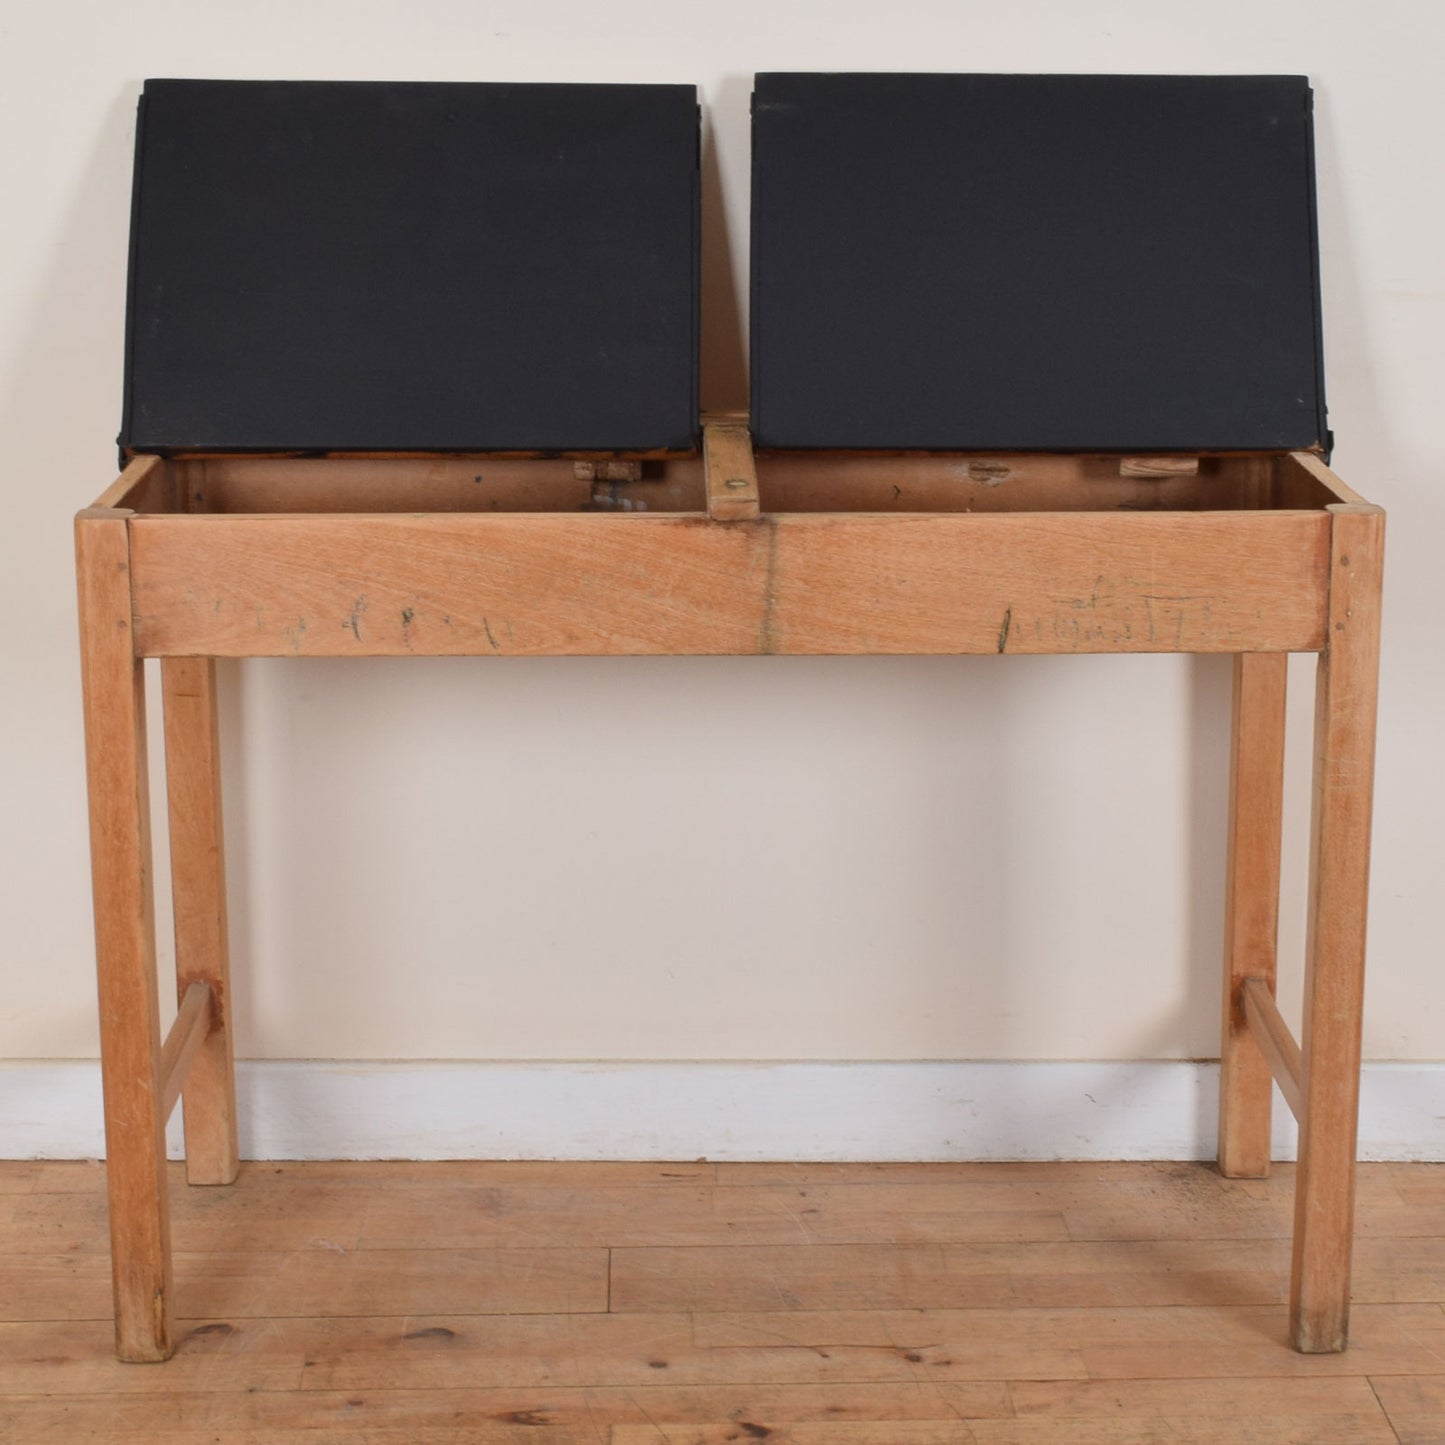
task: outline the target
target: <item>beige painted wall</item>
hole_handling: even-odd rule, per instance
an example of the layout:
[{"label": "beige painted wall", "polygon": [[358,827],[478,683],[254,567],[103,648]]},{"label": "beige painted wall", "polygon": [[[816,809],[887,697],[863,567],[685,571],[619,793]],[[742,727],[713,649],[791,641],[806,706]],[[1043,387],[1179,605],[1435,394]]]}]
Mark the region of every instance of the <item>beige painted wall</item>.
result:
[{"label": "beige painted wall", "polygon": [[[1214,1053],[1228,662],[1150,659],[569,660],[259,663],[224,668],[241,1048],[254,1057],[754,1058],[1168,1058]],[[1437,621],[1445,612],[1445,378],[1439,58],[1445,51],[1445,8],[1433,2],[1162,0],[733,4],[477,0],[72,4],[6,2],[0,5],[0,114],[7,219],[0,228],[0,431],[4,455],[0,574],[6,647],[0,731],[0,1058],[92,1056],[96,1049],[68,518],[111,478],[118,411],[133,104],[143,76],[697,81],[708,114],[705,403],[743,400],[749,74],[763,68],[1309,72],[1316,85],[1328,371],[1339,468],[1392,511],[1367,1056],[1445,1058],[1445,970],[1440,967],[1445,784],[1437,767],[1445,678]],[[1285,933],[1287,988],[1298,987],[1309,671],[1297,667]]]}]

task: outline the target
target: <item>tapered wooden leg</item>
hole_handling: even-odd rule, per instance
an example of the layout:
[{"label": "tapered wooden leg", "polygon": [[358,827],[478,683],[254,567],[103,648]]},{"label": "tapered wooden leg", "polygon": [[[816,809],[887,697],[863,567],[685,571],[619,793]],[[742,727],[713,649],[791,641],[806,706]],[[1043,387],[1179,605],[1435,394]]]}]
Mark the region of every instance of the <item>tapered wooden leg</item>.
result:
[{"label": "tapered wooden leg", "polygon": [[1384,515],[1366,503],[1334,506],[1328,646],[1321,656],[1317,682],[1310,899],[1302,1047],[1302,1102],[1291,1297],[1291,1334],[1297,1349],[1309,1353],[1341,1351],[1347,1343],[1376,707],[1379,623]]},{"label": "tapered wooden leg", "polygon": [[143,672],[132,645],[128,533],[125,513],[96,509],[80,513],[76,523],[78,583],[109,1202],[117,1352],[122,1361],[158,1361],[170,1355],[172,1287],[152,889]]},{"label": "tapered wooden leg", "polygon": [[1279,905],[1287,654],[1243,654],[1235,656],[1225,926],[1225,943],[1218,1149],[1219,1170],[1228,1178],[1263,1178],[1270,1170],[1272,1079],[1268,1063],[1246,1024],[1242,991],[1245,978],[1263,979],[1272,993],[1275,987]]},{"label": "tapered wooden leg", "polygon": [[178,998],[197,980],[210,986],[210,1029],[187,1074],[183,1094],[187,1179],[193,1185],[229,1184],[237,1177],[238,1163],[233,1047],[230,1023],[229,959],[214,659],[179,656],[162,660],[165,738]]}]

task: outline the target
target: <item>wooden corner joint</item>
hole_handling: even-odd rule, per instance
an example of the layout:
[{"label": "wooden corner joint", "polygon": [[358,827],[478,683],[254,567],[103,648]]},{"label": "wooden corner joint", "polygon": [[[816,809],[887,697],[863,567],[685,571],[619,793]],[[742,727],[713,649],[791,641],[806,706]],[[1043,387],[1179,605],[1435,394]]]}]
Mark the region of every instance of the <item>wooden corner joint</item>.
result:
[{"label": "wooden corner joint", "polygon": [[1240,985],[1240,995],[1244,1016],[1251,1035],[1260,1048],[1283,1095],[1298,1121],[1302,1116],[1302,1060],[1300,1047],[1283,1019],[1274,996],[1265,980],[1259,977],[1248,977]]},{"label": "wooden corner joint", "polygon": [[714,521],[738,521],[757,520],[761,513],[756,466],[750,433],[746,424],[739,421],[728,420],[705,422],[703,447],[708,513]]},{"label": "wooden corner joint", "polygon": [[1329,587],[1329,609],[1326,654],[1330,656],[1337,644],[1349,642],[1353,636],[1366,645],[1371,671],[1377,666],[1378,631],[1383,589],[1384,509],[1366,501],[1347,501],[1327,504],[1332,530]]},{"label": "wooden corner joint", "polygon": [[111,522],[116,523],[127,523],[135,514],[133,510],[126,508],[91,506],[78,510],[74,516],[75,525]]},{"label": "wooden corner joint", "polygon": [[168,1118],[181,1094],[191,1065],[213,1025],[212,990],[206,982],[197,980],[190,983],[183,996],[174,1022],[164,1042],[161,1052],[160,1069],[163,1117]]},{"label": "wooden corner joint", "polygon": [[127,509],[128,503],[136,497],[163,484],[166,477],[166,465],[162,456],[151,454],[142,454],[129,459],[119,477],[101,494],[87,511],[111,511]]}]

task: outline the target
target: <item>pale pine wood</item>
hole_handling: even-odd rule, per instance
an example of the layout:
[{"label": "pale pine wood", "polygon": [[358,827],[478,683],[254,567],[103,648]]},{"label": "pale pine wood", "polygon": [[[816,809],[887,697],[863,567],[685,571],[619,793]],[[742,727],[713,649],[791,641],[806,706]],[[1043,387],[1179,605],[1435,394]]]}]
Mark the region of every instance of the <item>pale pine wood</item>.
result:
[{"label": "pale pine wood", "polygon": [[1177,476],[1193,476],[1198,474],[1200,467],[1200,458],[1196,455],[1182,456],[1127,456],[1120,459],[1119,472],[1121,476],[1152,479],[1159,479]]},{"label": "pale pine wood", "polygon": [[1377,506],[1349,503],[1331,507],[1333,525],[1328,644],[1320,659],[1316,686],[1314,783],[1302,1062],[1302,1103],[1291,1302],[1291,1330],[1297,1348],[1304,1352],[1341,1351],[1347,1343],[1375,738],[1385,514]]},{"label": "pale pine wood", "polygon": [[1398,1196],[1403,1203],[1439,1207],[1445,1203],[1445,1162],[1421,1166],[1391,1166],[1391,1182]]},{"label": "pale pine wood", "polygon": [[[608,1438],[609,1445],[735,1445],[753,1438],[766,1438],[780,1445],[941,1445],[1159,1445],[1160,1441],[1188,1441],[1192,1445],[1238,1445],[1242,1439],[1253,1445],[1297,1445],[1322,1438],[1308,1433],[1319,1425],[1314,1418],[1240,1413],[1234,1416],[1200,1422],[1189,1415],[1048,1420],[934,1421],[901,1420],[800,1422],[775,1419],[770,1426],[752,1420],[708,1426],[669,1423],[614,1426]],[[1356,1445],[1397,1445],[1389,1423],[1377,1413],[1332,1418],[1330,1440]]]},{"label": "pale pine wood", "polygon": [[[576,1161],[463,1159],[427,1162],[424,1176],[413,1179],[401,1172],[392,1182],[427,1188],[445,1184],[481,1187],[567,1185],[575,1180]],[[680,1188],[714,1180],[718,1166],[702,1161],[599,1161],[586,1164],[588,1186],[650,1185]],[[290,1176],[370,1189],[376,1164],[356,1159],[268,1164],[266,1179],[280,1181]],[[257,1176],[247,1175],[246,1182],[251,1183]]]},{"label": "pale pine wood", "polygon": [[[181,1252],[185,1266],[175,1294],[175,1319],[224,1318],[235,1321],[297,1317],[341,1319],[372,1314],[449,1316],[454,1314],[555,1315],[597,1313],[607,1309],[607,1251],[603,1248],[534,1248],[515,1241],[502,1248],[454,1249],[350,1250],[328,1235],[308,1239],[306,1249]],[[94,1253],[37,1255],[0,1262],[6,1288],[0,1318],[7,1321],[106,1320],[109,1312],[105,1255]]]},{"label": "pale pine wood", "polygon": [[180,1097],[190,1071],[210,1029],[211,997],[209,986],[197,980],[189,985],[182,997],[176,1018],[163,1043],[160,1068],[162,1083],[162,1114],[168,1119]]},{"label": "pale pine wood", "polygon": [[75,528],[97,964],[117,1353],[127,1361],[164,1360],[170,1353],[171,1270],[153,906],[143,670],[134,648],[127,512],[90,509],[78,514]]},{"label": "pale pine wood", "polygon": [[704,464],[708,514],[715,521],[755,521],[760,515],[759,487],[750,433],[746,424],[741,422],[708,422],[704,428]]},{"label": "pale pine wood", "polygon": [[281,656],[1045,653],[1307,651],[1322,646],[1330,521],[1324,512],[1094,515],[767,516],[756,526],[722,526],[706,519],[623,516],[136,517],[131,526],[136,572],[136,636],[144,655]]},{"label": "pale pine wood", "polygon": [[534,1247],[525,1244],[467,1249],[433,1249],[425,1246],[425,1220],[415,1219],[421,1248],[345,1250],[326,1238],[307,1251],[265,1251],[197,1256],[179,1290],[179,1313],[192,1319],[224,1315],[230,1319],[298,1317],[343,1319],[350,1316],[492,1314],[509,1316],[595,1314],[608,1309],[608,1258],[606,1248]]},{"label": "pale pine wood", "polygon": [[776,518],[775,562],[769,573],[768,650],[801,653],[1068,653],[1253,650],[1304,645],[1321,631],[1318,583],[1325,542],[1311,514],[1150,513],[893,517],[804,516]]},{"label": "pale pine wood", "polygon": [[1287,669],[1286,653],[1239,654],[1234,659],[1231,760],[1225,906],[1225,948],[1221,1046],[1218,1163],[1227,1178],[1262,1178],[1269,1172],[1271,1137],[1271,1072],[1267,1060],[1247,1026],[1241,989],[1246,978],[1258,978],[1271,990],[1275,982],[1280,888]]},{"label": "pale pine wood", "polygon": [[[786,1414],[767,1427],[751,1419],[722,1426],[679,1426],[666,1421],[645,1426],[619,1425],[601,1437],[589,1421],[552,1425],[544,1411],[531,1418],[507,1419],[428,1429],[422,1438],[409,1429],[376,1429],[365,1434],[367,1445],[436,1445],[638,1445],[713,1445],[767,1438],[779,1445],[815,1445],[835,1438],[843,1445],[1159,1445],[1159,1441],[1187,1441],[1191,1445],[1237,1445],[1244,1439],[1255,1445],[1316,1445],[1324,1437],[1333,1445],[1373,1445],[1398,1439],[1380,1418],[1338,1417],[1329,1423],[1339,1433],[1326,1437],[1311,1433],[1317,1422],[1293,1417],[1250,1417],[1193,1423],[1186,1417],[1109,1421],[972,1421],[964,1417],[936,1423],[879,1419],[866,1423],[819,1424],[788,1421]],[[317,1431],[206,1429],[204,1445],[315,1445]],[[169,1434],[156,1438],[194,1442],[197,1437]],[[339,1436],[325,1432],[328,1445]]]},{"label": "pale pine wood", "polygon": [[[377,1431],[394,1431],[403,1442],[420,1445],[454,1437],[436,1432],[455,1430],[465,1445],[501,1439],[556,1445],[557,1440],[579,1438],[593,1445],[612,1427],[661,1422],[704,1424],[734,1416],[752,1421],[927,1421],[951,1410],[953,1419],[1005,1418],[1011,1414],[1004,1384],[947,1384],[925,1392],[912,1382],[838,1385],[651,1386],[641,1391],[559,1384],[549,1387],[406,1389],[352,1392],[314,1390],[258,1391],[230,1394],[192,1388],[160,1399],[149,1393],[95,1397],[76,1393],[47,1399],[29,1397],[9,1410],[0,1396],[0,1435],[11,1445],[31,1439],[24,1428],[52,1445],[59,1439],[90,1439],[89,1432],[111,1430],[142,1438],[168,1440],[191,1433],[196,1445],[217,1438],[216,1423],[223,1416],[226,1430],[262,1439],[267,1430],[327,1432],[310,1444],[355,1438],[378,1439]],[[64,1434],[43,1435],[42,1431],[64,1425]]]},{"label": "pale pine wood", "polygon": [[[756,457],[762,495],[768,512],[1057,512],[1184,511],[1253,510],[1278,505],[1271,499],[1274,459],[1260,456],[1198,457],[1196,471],[1153,478],[1121,475],[1119,457],[1063,454],[853,456],[810,452],[761,452]],[[1319,488],[1302,485],[1296,488],[1291,506],[1316,509],[1333,498]]]},{"label": "pale pine wood", "polygon": [[[681,1424],[663,1421],[639,1425],[613,1425],[608,1437],[609,1445],[735,1445],[741,1441],[762,1438],[777,1440],[782,1445],[880,1445],[886,1440],[894,1445],[957,1445],[960,1438],[956,1424],[940,1421],[894,1420],[862,1423],[842,1421],[806,1422],[775,1420],[770,1424],[748,1419],[711,1425]],[[970,1428],[968,1438],[970,1442],[980,1439],[977,1430]]]},{"label": "pale pine wood", "polygon": [[[429,1166],[413,1179],[391,1173],[384,1193],[368,1189],[365,1174],[345,1176],[305,1165],[242,1173],[235,1207],[192,1206],[183,1190],[173,1206],[173,1243],[181,1254],[318,1248],[399,1250],[416,1246],[421,1219],[429,1249],[468,1249],[493,1246],[577,1247],[722,1245],[982,1243],[1236,1239],[1288,1240],[1291,1224],[1289,1165],[1276,1188],[1235,1187],[1197,1166],[1140,1166],[1091,1178],[1036,1175],[978,1180],[955,1167],[909,1182],[901,1170],[872,1183],[848,1183],[842,1172],[810,1167],[796,1186],[607,1182],[607,1173],[588,1173],[583,1191],[560,1169],[554,1182],[497,1174],[491,1182],[455,1182],[456,1172]],[[12,1199],[5,1229],[17,1252],[104,1253],[104,1196],[94,1188]],[[1400,1202],[1384,1172],[1365,1174],[1363,1234],[1386,1240],[1429,1238],[1439,1230],[1438,1206]],[[183,1166],[171,1165],[173,1183]]]},{"label": "pale pine wood", "polygon": [[35,1160],[24,1164],[8,1161],[0,1169],[0,1195],[15,1192],[49,1196],[68,1193],[85,1193],[104,1188],[104,1163],[100,1160],[80,1160],[51,1161]]},{"label": "pale pine wood", "polygon": [[1288,1254],[1281,1240],[1188,1240],[1121,1242],[851,1245],[806,1244],[712,1248],[613,1248],[611,1305],[614,1311],[928,1309],[1024,1306],[1049,1309],[1111,1303],[1121,1307],[1264,1304],[1281,1300],[1287,1286]]},{"label": "pale pine wood", "polygon": [[[1339,1377],[1364,1373],[1361,1361],[1293,1356],[1286,1343],[1283,1317],[1269,1306],[1201,1305],[1107,1307],[1092,1303],[1074,1307],[972,1306],[957,1308],[813,1310],[699,1311],[695,1316],[693,1343],[710,1350],[766,1348],[780,1341],[831,1342],[840,1350],[880,1348],[923,1356],[909,1362],[935,1371],[949,1369],[961,1348],[1030,1346],[1089,1355],[1102,1350],[1155,1349],[1162,1357],[1178,1350],[1221,1349],[1212,1369],[1193,1375],[1161,1358],[1155,1370],[1124,1379],[1214,1379],[1266,1374],[1292,1378]],[[1373,1365],[1384,1373],[1408,1373],[1412,1363],[1433,1357],[1445,1341],[1445,1315],[1433,1304],[1363,1304],[1361,1313],[1364,1349],[1373,1352]],[[1263,1371],[1231,1360],[1227,1351],[1253,1346],[1276,1356]],[[1054,1379],[1084,1379],[1076,1361],[1071,1361]]]},{"label": "pale pine wood", "polygon": [[1379,1402],[1395,1429],[1401,1445],[1440,1445],[1445,1439],[1445,1366],[1437,1372],[1419,1376],[1399,1375],[1378,1377],[1372,1380]]},{"label": "pale pine wood", "polygon": [[391,655],[652,654],[695,650],[719,653],[756,651],[765,615],[758,580],[766,571],[767,537],[759,530],[647,515],[580,515],[253,517],[149,517],[136,520],[137,575],[149,578],[137,623],[149,654],[349,656]]},{"label": "pale pine wood", "polygon": [[[291,460],[341,462],[357,460],[372,460],[385,462],[410,461],[428,464],[439,461],[484,462],[556,462],[621,462],[685,460],[696,456],[696,447],[685,448],[539,450],[535,449],[438,451],[434,449],[370,449],[317,452],[308,451],[282,452],[272,454]],[[230,461],[249,461],[256,453],[181,448],[167,453],[169,459],[184,462],[219,460]]]},{"label": "pale pine wood", "polygon": [[198,983],[208,990],[207,1029],[185,1079],[184,1114],[187,1178],[192,1185],[227,1185],[237,1176],[238,1156],[224,844],[215,664],[209,657],[164,658],[161,664],[178,997],[184,1000]]},{"label": "pale pine wood", "polygon": [[579,461],[573,463],[574,475],[576,479],[592,483],[641,482],[643,474],[643,464],[639,460],[612,460],[599,461]]},{"label": "pale pine wood", "polygon": [[1241,990],[1246,1020],[1251,1034],[1267,1061],[1270,1072],[1291,1110],[1298,1118],[1302,1111],[1301,1088],[1301,1059],[1300,1050],[1281,1014],[1268,984],[1264,979],[1251,978],[1245,980]]},{"label": "pale pine wood", "polygon": [[[705,1188],[740,1222],[841,1194],[854,1217],[892,1215],[895,1238],[952,1191],[964,1209],[996,1210],[1000,1189],[1134,1216],[1140,1233],[1119,1259],[1201,1278],[1182,1250],[1161,1259],[1148,1216],[1165,1212],[1184,1226],[1205,1198],[1289,1210],[1289,1169],[1266,1181],[1226,1181],[1204,1165],[676,1166],[565,1165],[246,1165],[233,1194],[180,1190],[175,1213],[217,1230],[214,1249],[188,1256],[176,1355],[166,1370],[131,1371],[112,1358],[103,1254],[88,1249],[98,1214],[65,1216],[59,1237],[31,1239],[0,1206],[0,1311],[26,1323],[0,1323],[0,1437],[10,1445],[102,1438],[251,1445],[266,1441],[569,1445],[621,1439],[864,1441],[895,1445],[920,1438],[1114,1445],[1118,1442],[1388,1442],[1392,1420],[1402,1439],[1437,1440],[1445,1426],[1445,1243],[1437,1210],[1429,1238],[1361,1249],[1364,1293],[1348,1355],[1300,1355],[1289,1350],[1283,1313],[1285,1246],[1245,1250],[1245,1270],[1268,1258],[1276,1296],[1260,1304],[1120,1304],[1115,1273],[1063,1265],[1078,1299],[1067,1307],[1029,1305],[1029,1271],[1016,1298],[952,1308],[884,1308],[885,1293],[846,1309],[784,1308],[777,1293],[800,1275],[821,1283],[834,1268],[801,1269],[804,1241],[776,1254],[784,1266],[752,1311],[725,1308],[729,1281],[752,1264],[745,1249],[675,1250],[698,1299],[693,1309],[619,1314],[605,1291],[605,1250],[512,1248],[456,1251],[448,1241],[477,1216],[567,1215],[606,1244],[653,1225],[661,1238]],[[30,1218],[102,1200],[101,1172],[82,1163],[0,1164],[0,1201],[27,1204]],[[363,1220],[415,1204],[413,1249],[369,1249],[332,1236],[328,1190]],[[1423,1166],[1363,1166],[1363,1217],[1417,1193],[1431,1208],[1441,1170]],[[883,1246],[867,1279],[894,1281],[893,1294],[955,1273],[954,1261],[905,1245]],[[282,1251],[253,1243],[253,1212],[266,1201],[292,1208],[297,1229]],[[783,1174],[792,1182],[713,1183]],[[55,1310],[73,1305],[87,1316],[57,1321]]]},{"label": "pale pine wood", "polygon": [[[816,1163],[796,1161],[721,1161],[713,1166],[717,1183],[731,1187],[776,1186],[825,1182],[831,1185],[911,1184],[940,1181],[940,1168],[951,1170],[950,1177],[974,1187],[986,1184],[1009,1186],[1032,1180],[1042,1186],[1071,1187],[1077,1183],[1107,1183],[1117,1175],[1124,1177],[1141,1167],[1138,1162],[1080,1160],[1066,1161],[975,1161],[949,1163],[852,1161]],[[1194,1164],[1171,1161],[1150,1163],[1142,1167],[1171,1174],[1186,1170],[1192,1178],[1196,1175]],[[1229,1190],[1231,1185],[1216,1180],[1212,1187]]]},{"label": "pale pine wood", "polygon": [[[581,463],[558,460],[521,460],[491,457],[410,459],[244,457],[195,460],[179,463],[187,478],[187,511],[207,513],[251,513],[576,512],[591,509],[602,487],[610,500],[653,512],[704,512],[705,500],[700,457],[650,463]],[[583,475],[578,468],[589,468],[594,475]]]},{"label": "pale pine wood", "polygon": [[[1289,487],[1274,485],[1283,458],[1260,456],[1200,457],[1193,472],[1140,478],[1120,474],[1119,457],[1064,454],[848,456],[835,453],[771,453],[754,459],[760,485],[772,512],[1093,511],[1257,509],[1286,506],[1316,509],[1340,498],[1328,486],[1288,464]],[[610,502],[653,512],[707,512],[703,457],[636,463],[574,463],[545,459],[469,458],[243,457],[169,460],[166,470],[178,480],[178,499],[137,493],[129,504],[141,511],[232,513],[560,512],[584,510],[596,502],[599,483],[579,473],[579,466],[600,472]]]},{"label": "pale pine wood", "polygon": [[1279,1415],[1313,1418],[1323,1441],[1333,1419],[1367,1415],[1373,1394],[1369,1382],[1358,1373],[1350,1376],[1269,1378],[1150,1378],[1017,1382],[1010,1391],[1015,1414],[1026,1419],[1054,1418],[1075,1420],[1137,1416],[1183,1416],[1194,1420]]}]

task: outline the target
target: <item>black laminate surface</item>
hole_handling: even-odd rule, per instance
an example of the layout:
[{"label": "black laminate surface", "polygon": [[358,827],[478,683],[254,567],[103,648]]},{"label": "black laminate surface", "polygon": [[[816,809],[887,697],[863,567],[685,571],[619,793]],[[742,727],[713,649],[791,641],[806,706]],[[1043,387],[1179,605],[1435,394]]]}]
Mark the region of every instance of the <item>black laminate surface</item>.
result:
[{"label": "black laminate surface", "polygon": [[694,87],[665,85],[299,82],[147,81],[138,124],[122,445],[137,450],[687,450],[697,439],[698,113]]},{"label": "black laminate surface", "polygon": [[1109,451],[1272,450],[1326,444],[1319,317],[1310,88],[1303,77],[848,74],[759,74],[753,101],[752,278],[752,414],[758,444],[774,447]]}]

